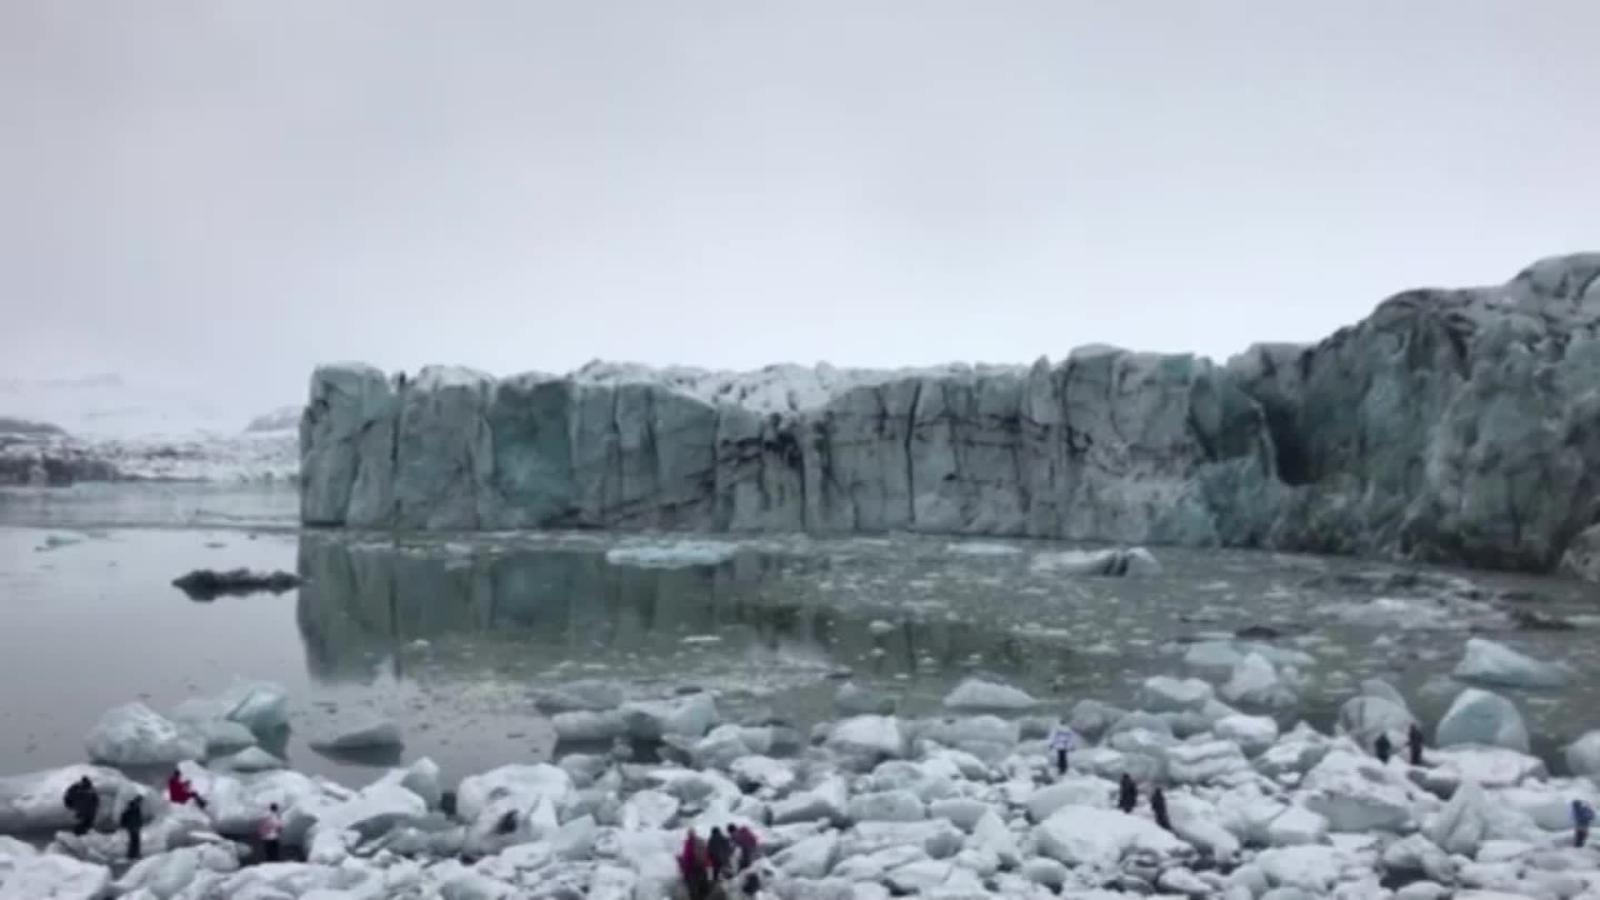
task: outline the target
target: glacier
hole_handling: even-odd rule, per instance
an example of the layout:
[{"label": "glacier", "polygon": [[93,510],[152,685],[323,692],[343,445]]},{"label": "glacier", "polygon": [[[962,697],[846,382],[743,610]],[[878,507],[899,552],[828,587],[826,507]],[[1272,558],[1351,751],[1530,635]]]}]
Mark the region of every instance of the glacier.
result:
[{"label": "glacier", "polygon": [[569,375],[530,373],[500,379],[460,367],[430,366],[408,381],[356,362],[317,367],[300,425],[301,519],[305,525],[430,530],[593,528],[740,533],[787,531],[835,534],[891,531],[1136,543],[1279,548],[1543,571],[1565,568],[1600,578],[1600,490],[1600,252],[1541,259],[1500,287],[1410,290],[1383,301],[1368,318],[1313,345],[1260,344],[1222,365],[1197,356],[1139,353],[1102,346],[1080,347],[1059,363],[881,371],[781,365],[743,374],[595,362]]}]

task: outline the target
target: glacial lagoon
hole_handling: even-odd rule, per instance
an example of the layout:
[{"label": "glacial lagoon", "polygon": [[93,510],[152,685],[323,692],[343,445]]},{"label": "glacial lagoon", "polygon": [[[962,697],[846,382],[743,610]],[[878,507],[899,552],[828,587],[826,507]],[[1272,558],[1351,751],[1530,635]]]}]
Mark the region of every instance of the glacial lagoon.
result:
[{"label": "glacial lagoon", "polygon": [[[192,694],[213,694],[237,678],[276,680],[295,698],[287,756],[296,769],[360,783],[377,761],[320,756],[307,743],[358,718],[390,716],[406,735],[405,759],[432,756],[451,778],[510,762],[550,758],[555,732],[533,702],[538,691],[574,680],[609,679],[639,698],[713,689],[731,714],[807,724],[834,715],[833,698],[844,678],[893,696],[907,714],[928,713],[961,678],[982,673],[1021,686],[1063,712],[1080,697],[1127,702],[1151,674],[1188,675],[1183,657],[1193,642],[1248,634],[1274,652],[1302,654],[1300,704],[1279,718],[1303,717],[1324,728],[1364,678],[1381,677],[1399,686],[1430,729],[1461,685],[1449,677],[1469,636],[1480,635],[1574,670],[1567,688],[1510,691],[1535,735],[1535,749],[1560,769],[1558,746],[1599,723],[1600,655],[1592,652],[1600,611],[1595,588],[1572,581],[1268,553],[1154,548],[1161,574],[1106,577],[1071,573],[1072,546],[1040,541],[962,540],[916,535],[842,539],[577,533],[513,533],[424,536],[302,530],[295,525],[292,490],[102,484],[89,490],[0,494],[0,675],[13,687],[0,714],[0,773],[27,772],[83,759],[83,736],[104,710],[136,698],[163,712]],[[240,567],[296,571],[306,580],[298,590],[193,601],[169,583],[190,569]]]}]

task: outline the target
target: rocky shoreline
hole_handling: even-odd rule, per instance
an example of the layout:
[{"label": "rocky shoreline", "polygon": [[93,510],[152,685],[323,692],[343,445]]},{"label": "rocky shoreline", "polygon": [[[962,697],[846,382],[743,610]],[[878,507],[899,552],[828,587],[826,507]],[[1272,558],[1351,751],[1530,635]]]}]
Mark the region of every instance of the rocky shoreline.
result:
[{"label": "rocky shoreline", "polygon": [[[1572,846],[1571,801],[1600,802],[1600,732],[1569,746],[1560,778],[1528,751],[1529,737],[1514,703],[1485,689],[1466,688],[1428,735],[1421,766],[1408,764],[1404,747],[1414,719],[1398,691],[1372,680],[1342,706],[1333,735],[1300,723],[1280,733],[1284,703],[1293,703],[1293,659],[1256,652],[1237,660],[1206,646],[1190,654],[1213,681],[1155,675],[1144,682],[1133,710],[1093,701],[1042,702],[1011,686],[973,678],[951,692],[939,717],[897,718],[893,699],[846,682],[837,693],[838,718],[809,729],[775,721],[726,722],[709,692],[634,701],[606,682],[572,682],[536,697],[564,739],[553,763],[517,763],[468,777],[447,791],[438,768],[425,758],[356,790],[293,772],[261,745],[286,726],[288,698],[272,684],[237,685],[218,698],[190,700],[165,717],[136,704],[110,711],[88,736],[92,764],[0,779],[0,832],[34,839],[0,838],[0,897],[171,900],[301,897],[322,900],[669,897],[679,881],[675,858],[687,830],[747,824],[762,841],[759,896],[776,898],[1221,897],[1233,900],[1575,898],[1600,892],[1600,851]],[[99,826],[108,829],[135,796],[145,798],[144,859],[128,866],[120,832],[52,833],[73,823],[61,795],[86,775],[100,795]],[[1524,685],[1557,677],[1553,668],[1474,640],[1463,662],[1463,679]],[[180,770],[208,805],[178,807],[110,765]],[[281,806],[294,862],[257,864],[249,837],[271,803]],[[1079,738],[1064,777],[1054,770],[1046,736],[1064,720]],[[401,744],[397,728],[377,722],[334,741]],[[1131,815],[1116,809],[1117,781],[1125,772],[1138,782],[1141,798]],[[1165,793],[1171,830],[1158,826],[1147,801],[1155,786]],[[1372,756],[1380,734],[1397,749],[1387,763]]]}]

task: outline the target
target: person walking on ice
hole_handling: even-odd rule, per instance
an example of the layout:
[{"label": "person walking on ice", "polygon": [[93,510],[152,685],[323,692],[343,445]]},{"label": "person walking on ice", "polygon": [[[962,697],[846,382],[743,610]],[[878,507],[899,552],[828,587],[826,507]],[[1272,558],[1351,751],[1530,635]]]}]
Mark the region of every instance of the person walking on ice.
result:
[{"label": "person walking on ice", "polygon": [[1049,747],[1053,754],[1056,765],[1058,776],[1064,776],[1069,768],[1069,752],[1076,747],[1076,736],[1072,729],[1064,721],[1060,721],[1052,731],[1049,740]]}]

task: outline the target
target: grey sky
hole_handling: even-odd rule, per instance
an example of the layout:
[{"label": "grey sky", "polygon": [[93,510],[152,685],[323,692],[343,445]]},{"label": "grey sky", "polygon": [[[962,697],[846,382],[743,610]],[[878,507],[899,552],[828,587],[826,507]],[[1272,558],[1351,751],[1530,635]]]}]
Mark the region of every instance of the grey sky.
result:
[{"label": "grey sky", "polygon": [[298,400],[314,361],[358,357],[392,368],[456,361],[495,371],[564,370],[593,357],[745,368],[780,360],[890,366],[956,359],[1023,362],[1091,341],[1224,356],[1254,341],[1316,339],[1402,287],[1500,282],[1537,256],[1600,247],[1600,3],[1448,0],[1168,2],[373,2],[8,0],[0,6],[0,288],[9,328],[0,373],[68,375],[110,370],[194,379],[251,405]]}]

